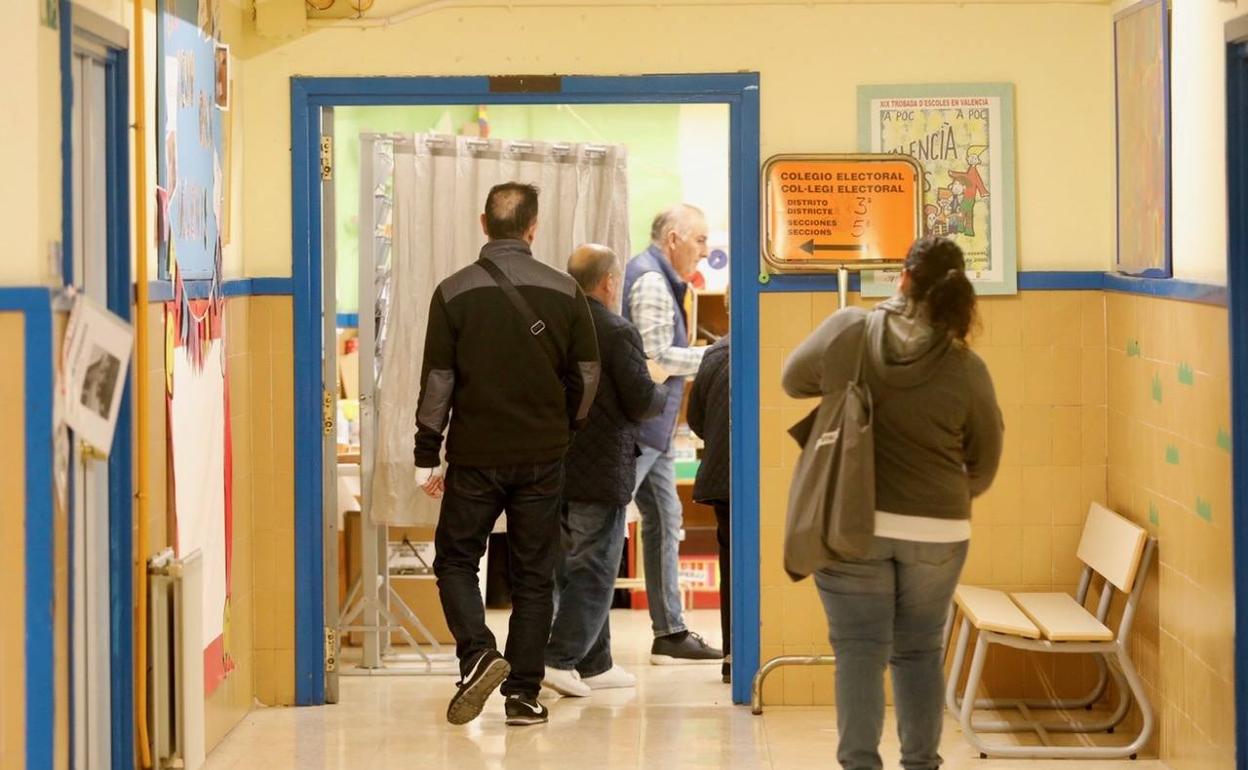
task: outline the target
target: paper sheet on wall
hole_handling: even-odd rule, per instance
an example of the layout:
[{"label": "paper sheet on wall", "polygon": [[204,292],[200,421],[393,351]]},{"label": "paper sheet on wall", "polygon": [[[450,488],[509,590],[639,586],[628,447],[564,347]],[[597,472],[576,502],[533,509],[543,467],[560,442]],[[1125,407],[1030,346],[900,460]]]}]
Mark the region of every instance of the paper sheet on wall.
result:
[{"label": "paper sheet on wall", "polygon": [[[173,354],[175,387],[170,412],[170,438],[173,449],[177,534],[174,551],[180,556],[198,548],[203,556],[203,648],[207,651],[222,648],[227,598],[225,507],[225,380],[221,350],[222,341],[218,339],[208,343],[203,370],[197,372],[185,347],[178,347]],[[205,656],[205,675],[222,668],[220,656]]]},{"label": "paper sheet on wall", "polygon": [[[179,79],[179,62],[177,56],[165,56],[165,69],[164,86],[166,104],[173,105],[177,103]],[[176,132],[177,126],[177,115],[176,110],[166,110],[165,132]]]}]

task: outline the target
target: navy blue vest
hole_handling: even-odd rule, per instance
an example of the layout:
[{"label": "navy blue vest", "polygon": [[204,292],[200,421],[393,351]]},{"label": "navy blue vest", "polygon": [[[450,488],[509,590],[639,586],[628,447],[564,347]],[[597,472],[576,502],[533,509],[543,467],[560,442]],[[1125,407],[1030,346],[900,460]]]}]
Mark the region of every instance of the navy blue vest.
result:
[{"label": "navy blue vest", "polygon": [[[675,314],[672,346],[682,348],[690,346],[684,307],[684,299],[688,286],[678,275],[656,246],[652,244],[648,249],[631,259],[626,267],[623,291],[623,316],[633,323],[629,298],[634,284],[644,274],[658,272],[664,277],[677,310]],[[665,382],[668,389],[667,401],[661,413],[643,423],[639,438],[641,444],[665,452],[670,448],[681,403],[683,399],[685,376],[672,376]]]}]

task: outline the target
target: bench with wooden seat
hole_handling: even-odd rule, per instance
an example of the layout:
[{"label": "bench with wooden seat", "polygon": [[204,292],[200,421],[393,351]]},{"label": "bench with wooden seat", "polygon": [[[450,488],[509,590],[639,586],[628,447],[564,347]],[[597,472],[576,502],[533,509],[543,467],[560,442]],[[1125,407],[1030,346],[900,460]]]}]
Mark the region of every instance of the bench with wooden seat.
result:
[{"label": "bench with wooden seat", "polygon": [[[1049,758],[1134,758],[1151,737],[1156,722],[1140,678],[1129,656],[1129,635],[1156,543],[1145,530],[1095,503],[1090,508],[1076,555],[1085,566],[1075,597],[1061,593],[1010,593],[976,586],[958,585],[949,622],[950,635],[958,614],[962,621],[946,692],[947,706],[960,721],[965,737],[982,757]],[[976,699],[989,647],[995,644],[1023,650],[1059,654],[1090,654],[1096,657],[1101,675],[1095,688],[1086,697],[1067,699]],[[1050,733],[1110,733],[1125,720],[1132,701],[1138,705],[1142,716],[1142,730],[1129,744],[1117,746],[1080,745],[1059,747],[1050,741]],[[1033,711],[1071,711],[1090,707],[1105,694],[1110,676],[1117,683],[1118,703],[1111,715],[1099,720],[1047,722],[1033,718]],[[980,733],[998,733],[1036,731],[1042,746],[985,743]],[[977,709],[1018,709],[1023,721],[990,721],[974,719]],[[1116,633],[1106,625],[1116,588],[1128,598]],[[978,633],[963,697],[957,691],[973,629]],[[1104,580],[1095,614],[1085,606],[1095,576]]]}]

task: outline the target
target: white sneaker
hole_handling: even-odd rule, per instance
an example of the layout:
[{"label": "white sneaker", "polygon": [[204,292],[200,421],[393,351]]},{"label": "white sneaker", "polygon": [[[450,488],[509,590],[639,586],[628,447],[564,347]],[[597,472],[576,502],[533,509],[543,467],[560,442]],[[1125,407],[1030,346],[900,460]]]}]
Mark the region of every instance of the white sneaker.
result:
[{"label": "white sneaker", "polygon": [[542,684],[546,687],[563,696],[574,697],[587,697],[592,693],[591,689],[579,676],[574,670],[562,670],[547,666]]},{"label": "white sneaker", "polygon": [[636,687],[637,681],[636,677],[619,666],[615,665],[605,673],[582,679],[583,683],[593,690],[628,688]]}]

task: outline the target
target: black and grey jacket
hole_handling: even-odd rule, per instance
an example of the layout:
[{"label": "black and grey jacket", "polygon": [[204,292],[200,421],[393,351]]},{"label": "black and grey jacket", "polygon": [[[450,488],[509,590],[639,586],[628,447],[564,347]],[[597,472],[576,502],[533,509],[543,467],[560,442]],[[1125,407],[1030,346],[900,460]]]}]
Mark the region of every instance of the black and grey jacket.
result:
[{"label": "black and grey jacket", "polygon": [[586,426],[574,436],[565,461],[565,499],[574,502],[603,503],[624,506],[631,499],[636,480],[636,461],[641,422],[662,412],[668,390],[653,381],[650,375],[640,334],[632,324],[591,296],[589,300],[602,361],[602,380]]},{"label": "black and grey jacket", "polygon": [[498,265],[543,322],[560,361],[556,368],[513,304],[483,268],[474,263],[443,281],[434,293],[429,314],[419,401],[416,418],[415,465],[426,469],[439,466],[442,435],[448,424],[447,459],[450,464],[484,467],[559,460],[565,454],[573,430],[585,421],[595,396],[599,375],[599,361],[593,321],[583,293],[570,276],[534,260],[528,244],[517,239],[487,242],[480,255]]},{"label": "black and grey jacket", "polygon": [[730,339],[726,335],[707,350],[693,383],[687,407],[687,420],[692,431],[704,440],[704,448],[693,491],[693,500],[704,503],[726,502],[730,500],[731,480],[730,445]]}]

